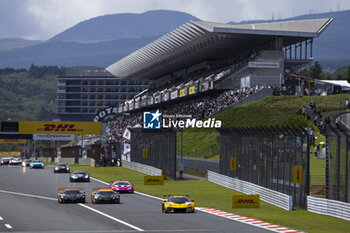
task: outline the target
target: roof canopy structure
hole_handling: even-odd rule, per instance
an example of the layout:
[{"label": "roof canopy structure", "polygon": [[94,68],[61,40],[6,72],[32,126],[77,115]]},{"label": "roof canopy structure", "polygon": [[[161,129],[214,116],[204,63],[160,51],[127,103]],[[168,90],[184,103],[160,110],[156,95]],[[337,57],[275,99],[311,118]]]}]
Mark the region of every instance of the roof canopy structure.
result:
[{"label": "roof canopy structure", "polygon": [[179,27],[173,31],[148,44],[106,68],[111,73],[118,78],[129,79],[148,79],[153,80],[170,73],[204,60],[214,60],[224,58],[231,54],[237,53],[247,48],[261,45],[262,43],[278,37],[283,37],[283,48],[312,38],[318,37],[322,32],[330,23],[332,19],[326,18],[322,19],[291,21],[268,23],[236,25],[199,21],[192,21]]}]

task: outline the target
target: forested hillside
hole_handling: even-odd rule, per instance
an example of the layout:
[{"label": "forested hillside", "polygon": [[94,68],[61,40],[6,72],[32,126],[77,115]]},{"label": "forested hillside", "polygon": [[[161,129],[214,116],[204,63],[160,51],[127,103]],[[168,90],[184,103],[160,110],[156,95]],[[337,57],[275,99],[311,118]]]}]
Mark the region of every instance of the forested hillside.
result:
[{"label": "forested hillside", "polygon": [[54,117],[55,107],[56,79],[57,75],[62,74],[62,69],[52,66],[48,66],[40,67],[32,65],[29,70],[23,69],[18,70],[12,69],[0,69],[0,121],[37,120],[52,120]]}]

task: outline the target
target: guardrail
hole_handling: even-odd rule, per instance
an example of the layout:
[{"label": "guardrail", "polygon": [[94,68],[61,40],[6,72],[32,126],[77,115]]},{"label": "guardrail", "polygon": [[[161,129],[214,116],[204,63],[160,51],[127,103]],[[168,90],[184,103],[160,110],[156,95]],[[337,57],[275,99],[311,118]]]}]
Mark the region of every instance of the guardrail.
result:
[{"label": "guardrail", "polygon": [[122,167],[126,168],[143,173],[150,175],[156,176],[160,176],[163,175],[163,171],[162,170],[148,165],[140,164],[140,163],[123,160],[122,161]]},{"label": "guardrail", "polygon": [[219,174],[212,171],[208,170],[208,181],[212,182],[245,194],[259,194],[261,200],[270,204],[289,211],[292,210],[293,205],[292,196],[269,189],[255,184],[234,178]]},{"label": "guardrail", "polygon": [[[40,160],[45,163],[49,163],[53,160],[52,159],[51,157],[37,157],[37,160]],[[36,158],[31,159],[33,160]]]},{"label": "guardrail", "polygon": [[315,197],[311,196],[307,196],[307,207],[308,211],[313,212],[319,214],[326,215],[350,221],[350,203],[343,202],[329,199]]},{"label": "guardrail", "polygon": [[70,157],[66,158],[59,157],[61,158],[55,158],[55,161],[54,161],[56,164],[59,163],[74,164],[75,163],[75,159],[74,157],[72,158],[68,158]]},{"label": "guardrail", "polygon": [[89,165],[92,167],[96,167],[96,160],[94,159],[90,159],[90,161]]}]

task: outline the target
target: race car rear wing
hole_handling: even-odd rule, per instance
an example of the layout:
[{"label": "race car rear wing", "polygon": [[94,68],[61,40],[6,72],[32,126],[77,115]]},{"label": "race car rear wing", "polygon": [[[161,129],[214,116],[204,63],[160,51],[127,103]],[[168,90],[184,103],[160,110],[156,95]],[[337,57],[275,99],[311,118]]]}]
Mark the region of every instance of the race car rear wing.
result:
[{"label": "race car rear wing", "polygon": [[111,191],[115,191],[111,188],[92,188],[92,190],[100,190]]},{"label": "race car rear wing", "polygon": [[77,187],[69,187],[65,188],[59,188],[59,190],[73,189],[82,190],[83,190],[83,188]]}]

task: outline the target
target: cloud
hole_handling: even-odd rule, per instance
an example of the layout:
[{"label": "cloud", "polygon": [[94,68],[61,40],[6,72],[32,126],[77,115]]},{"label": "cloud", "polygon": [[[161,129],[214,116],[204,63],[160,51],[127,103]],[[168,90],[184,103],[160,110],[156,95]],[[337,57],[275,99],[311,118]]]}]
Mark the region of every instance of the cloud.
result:
[{"label": "cloud", "polygon": [[20,37],[36,39],[47,39],[64,30],[84,20],[106,14],[125,13],[139,13],[151,10],[160,9],[175,10],[189,13],[203,20],[222,22],[249,20],[259,19],[284,18],[310,13],[316,13],[330,11],[349,9],[350,7],[350,1],[346,0],[340,0],[336,1],[328,0],[295,0],[293,1],[267,0],[165,0],[60,0],[0,0],[0,38],[11,37]]}]

